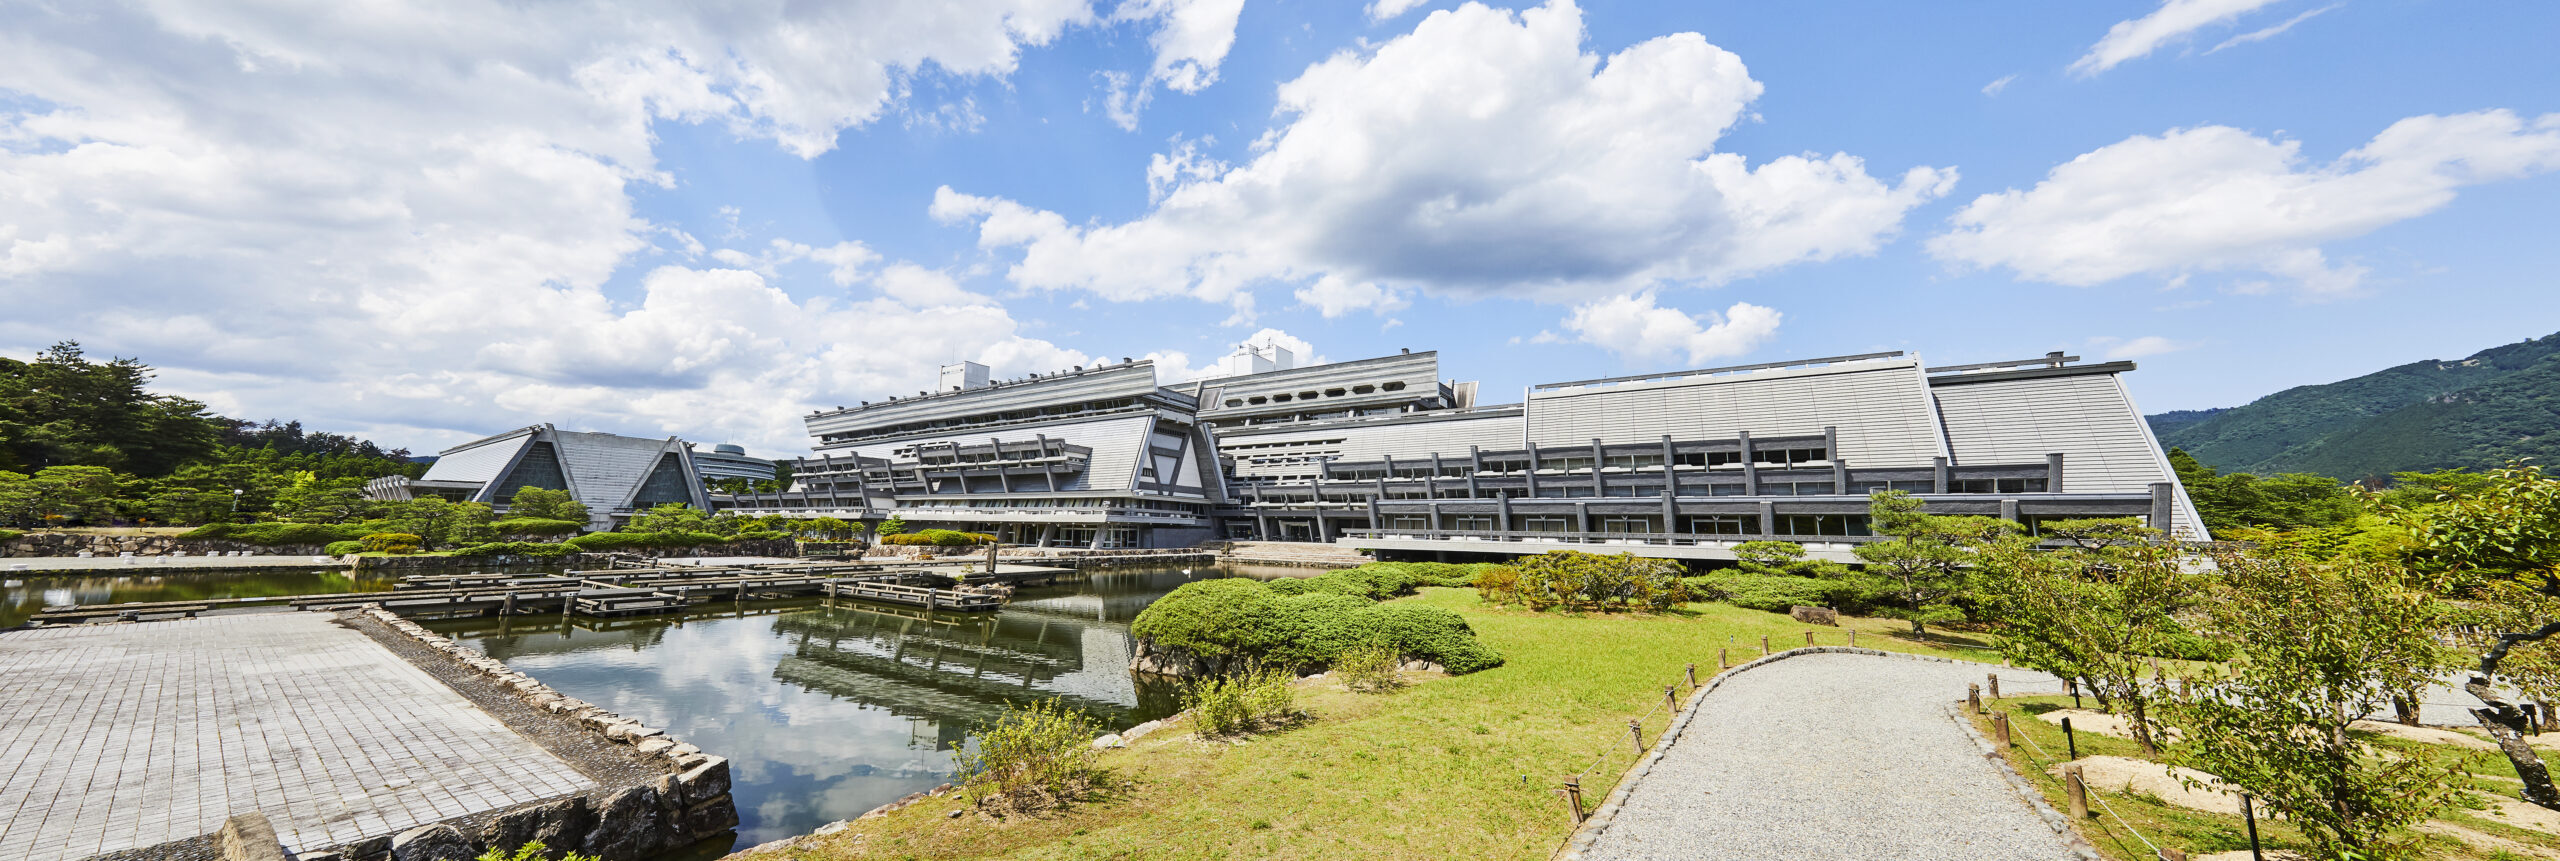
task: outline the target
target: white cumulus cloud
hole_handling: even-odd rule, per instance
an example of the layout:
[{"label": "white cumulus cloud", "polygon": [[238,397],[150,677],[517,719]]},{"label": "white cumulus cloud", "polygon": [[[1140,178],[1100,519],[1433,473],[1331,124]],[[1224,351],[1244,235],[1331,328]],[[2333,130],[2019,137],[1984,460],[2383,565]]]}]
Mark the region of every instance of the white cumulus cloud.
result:
[{"label": "white cumulus cloud", "polygon": [[1220,66],[1231,49],[1244,0],[1124,0],[1111,15],[1113,21],[1155,24],[1149,43],[1155,54],[1150,70],[1142,76],[1118,72],[1104,72],[1106,116],[1126,130],[1135,130],[1144,107],[1152,100],[1153,88],[1159,84],[1178,92],[1192,95],[1216,82]]},{"label": "white cumulus cloud", "polygon": [[[0,17],[0,318],[0,348],[19,355],[66,336],[161,366],[163,385],[253,417],[279,416],[425,446],[538,420],[639,432],[712,430],[779,451],[806,445],[793,414],[805,401],[900,389],[944,358],[985,358],[1035,371],[1080,355],[1023,334],[1005,311],[928,270],[889,264],[861,243],[746,245],[734,210],[720,249],[635,214],[631,188],[674,184],[657,162],[657,123],[708,123],[803,158],[831,150],[838,133],[896,113],[969,114],[974,107],[909,104],[920,76],[1006,76],[1023,50],[1098,19],[1085,0],[880,0],[846,5],[756,0],[717,7],[651,0],[604,4],[389,0],[338,10],[241,3],[107,1],[14,7]],[[1142,26],[1182,29],[1159,40],[1168,82],[1206,83],[1225,44],[1170,5]],[[626,266],[651,271],[634,296],[608,296],[607,283]],[[884,295],[855,301],[848,287]],[[758,409],[733,409],[746,392]]]},{"label": "white cumulus cloud", "polygon": [[1561,324],[1576,340],[1611,351],[1631,360],[1684,360],[1691,364],[1746,354],[1774,336],[1783,315],[1768,307],[1736,302],[1720,315],[1712,311],[1693,315],[1678,309],[1659,306],[1653,293],[1640,293],[1606,298],[1575,307]]},{"label": "white cumulus cloud", "polygon": [[1118,301],[1182,295],[1248,306],[1253,287],[1271,281],[1303,287],[1325,279],[1392,290],[1574,298],[1641,289],[1666,281],[1715,283],[1795,263],[1871,253],[1894,233],[1908,209],[1947,192],[1953,170],[1920,166],[1891,181],[1871,176],[1862,160],[1846,153],[1787,155],[1756,165],[1713,147],[1762,92],[1737,56],[1690,32],[1652,38],[1605,58],[1582,51],[1581,11],[1566,0],[1515,13],[1473,3],[1424,18],[1412,32],[1363,51],[1345,51],[1313,65],[1277,90],[1282,124],[1263,135],[1241,165],[1207,164],[1180,142],[1147,175],[1157,199],[1150,213],[1129,222],[1082,224],[1005,199],[942,188],[929,211],[940,220],[976,225],[983,249],[1018,250],[1007,277],[1026,289],[1081,289]]},{"label": "white cumulus cloud", "polygon": [[1323,317],[1330,319],[1363,310],[1381,314],[1389,313],[1409,306],[1410,302],[1396,292],[1371,283],[1354,283],[1335,275],[1326,275],[1307,287],[1295,291],[1294,296],[1303,303],[1317,308]]},{"label": "white cumulus cloud", "polygon": [[1428,0],[1373,0],[1366,9],[1367,15],[1374,21],[1383,21],[1398,17],[1430,1]]},{"label": "white cumulus cloud", "polygon": [[2517,178],[2560,168],[2560,113],[2529,119],[2503,109],[2448,116],[2426,115],[2399,120],[2363,145],[2326,164],[2305,163],[2297,141],[2268,139],[2224,125],[2172,130],[2158,137],[2138,136],[2100,148],[2056,167],[2035,188],[1980,195],[1952,217],[1952,229],[1927,241],[1927,249],[1940,260],[1980,267],[2008,267],[2024,278],[2083,287],[2145,272],[2171,277],[2195,271],[2248,271],[2282,278],[2313,294],[2352,290],[2365,274],[2361,266],[2331,263],[2321,243],[2353,237],[2445,207],[2463,186]]},{"label": "white cumulus cloud", "polygon": [[2118,22],[2080,58],[2071,65],[2070,71],[2083,76],[2095,75],[2128,61],[2146,56],[2166,44],[2185,38],[2202,29],[2228,23],[2248,13],[2281,0],[2164,0],[2159,8],[2142,17]]}]

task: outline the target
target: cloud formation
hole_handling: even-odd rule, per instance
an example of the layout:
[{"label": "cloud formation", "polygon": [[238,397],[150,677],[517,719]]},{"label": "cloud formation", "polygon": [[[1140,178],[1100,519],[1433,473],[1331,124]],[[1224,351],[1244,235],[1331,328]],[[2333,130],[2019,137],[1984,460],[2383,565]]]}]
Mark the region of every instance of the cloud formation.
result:
[{"label": "cloud formation", "polygon": [[[1576,306],[1561,324],[1576,340],[1608,350],[1629,360],[1656,361],[1683,359],[1691,365],[1748,353],[1775,335],[1782,315],[1774,309],[1737,301],[1720,315],[1712,311],[1694,315],[1672,308],[1659,306],[1651,292],[1612,297]],[[1544,339],[1561,342],[1561,336]]]},{"label": "cloud formation", "polygon": [[[2118,22],[2080,58],[2068,70],[2084,77],[2099,74],[2125,62],[2147,56],[2164,45],[2187,37],[2199,30],[2233,21],[2245,14],[2275,3],[2281,0],[2164,0],[2159,8],[2144,17]],[[2293,22],[2272,29],[2279,32]]]},{"label": "cloud formation", "polygon": [[[930,270],[890,262],[853,240],[720,248],[635,215],[631,188],[672,185],[657,163],[655,123],[708,123],[803,158],[829,151],[841,131],[907,112],[951,113],[907,97],[919,76],[1005,76],[1023,51],[1097,19],[1082,0],[891,0],[853,5],[753,1],[712,10],[685,3],[527,4],[474,0],[368,3],[361,12],[134,1],[14,8],[0,32],[0,307],[0,345],[22,352],[67,336],[163,366],[163,385],[254,417],[278,415],[423,446],[536,420],[638,432],[707,429],[773,449],[805,445],[792,414],[803,400],[896,389],[943,358],[981,358],[1008,370],[1041,370],[1082,356],[1021,334],[1006,313]],[[1222,51],[1191,29],[1158,43],[1167,79],[1206,84]],[[795,299],[775,284],[797,270],[854,295]],[[634,296],[607,296],[606,284],[625,266],[649,270]],[[739,392],[755,392],[765,413],[734,409]],[[1189,23],[1169,5],[1157,24]]]},{"label": "cloud formation", "polygon": [[1180,93],[1194,94],[1216,82],[1220,66],[1233,44],[1244,0],[1124,0],[1110,16],[1114,22],[1138,22],[1155,26],[1149,42],[1155,53],[1152,67],[1143,77],[1114,72],[1104,74],[1106,115],[1124,130],[1135,130],[1144,107],[1152,100],[1153,88],[1160,84]]},{"label": "cloud formation", "polygon": [[1649,39],[1606,58],[1582,52],[1581,11],[1566,0],[1515,13],[1473,3],[1424,18],[1410,34],[1318,62],[1277,89],[1282,124],[1264,134],[1241,166],[1206,162],[1183,142],[1149,170],[1153,210],[1129,222],[1083,224],[1006,199],[943,187],[929,210],[939,220],[976,226],[981,248],[1019,252],[1007,274],[1016,285],[1037,290],[1083,290],[1118,301],[1184,296],[1249,308],[1254,287],[1275,281],[1308,291],[1301,300],[1324,307],[1321,297],[1376,297],[1411,288],[1442,294],[1524,295],[1562,301],[1647,288],[1662,282],[1715,283],[1799,262],[1871,253],[1893,234],[1910,208],[1945,193],[1956,178],[1953,169],[1914,167],[1892,182],[1875,178],[1852,154],[1788,155],[1755,166],[1713,147],[1762,91],[1737,56],[1690,32]]},{"label": "cloud formation", "polygon": [[1928,252],[1942,260],[1971,267],[2008,267],[2021,277],[2070,286],[2091,286],[2139,273],[2174,276],[2201,271],[2261,272],[2293,283],[2306,294],[2333,294],[2355,289],[2366,272],[2360,265],[2330,263],[2320,246],[2435,211],[2451,203],[2462,186],[2519,178],[2560,168],[2560,113],[2529,119],[2503,109],[2446,116],[2424,115],[2401,120],[2329,164],[2305,164],[2298,141],[2272,140],[2224,125],[2172,130],[2158,137],[2138,136],[2089,152],[2055,168],[2035,188],[1980,195],[1952,217],[1952,229],[1927,241]]}]

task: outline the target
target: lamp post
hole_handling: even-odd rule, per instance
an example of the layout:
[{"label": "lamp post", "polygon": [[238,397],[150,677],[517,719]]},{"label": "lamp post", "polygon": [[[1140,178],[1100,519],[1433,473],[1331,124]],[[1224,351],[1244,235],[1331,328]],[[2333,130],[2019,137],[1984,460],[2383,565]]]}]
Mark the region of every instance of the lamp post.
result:
[{"label": "lamp post", "polygon": [[239,500],[243,492],[242,488],[234,488],[231,492],[231,502],[230,511],[232,519],[236,520]]}]

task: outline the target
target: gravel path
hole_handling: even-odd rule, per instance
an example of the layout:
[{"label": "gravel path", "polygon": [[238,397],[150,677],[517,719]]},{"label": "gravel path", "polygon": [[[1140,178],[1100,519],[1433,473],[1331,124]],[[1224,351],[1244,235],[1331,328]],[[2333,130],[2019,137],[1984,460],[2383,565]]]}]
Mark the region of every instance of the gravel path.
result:
[{"label": "gravel path", "polygon": [[[1840,654],[1813,654],[1781,660],[1734,676],[1704,698],[1679,737],[1638,785],[1584,857],[1594,859],[1947,859],[2062,861],[2076,856],[1943,710],[1987,671],[1981,665]],[[2001,672],[2004,683],[2040,690],[2056,690],[2050,677],[2012,668]]]}]

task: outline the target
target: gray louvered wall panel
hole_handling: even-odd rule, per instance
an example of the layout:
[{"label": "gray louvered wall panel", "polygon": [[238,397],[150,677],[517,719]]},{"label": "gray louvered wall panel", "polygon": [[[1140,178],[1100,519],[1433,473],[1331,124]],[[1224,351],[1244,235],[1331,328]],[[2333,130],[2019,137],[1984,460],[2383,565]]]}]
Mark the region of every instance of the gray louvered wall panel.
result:
[{"label": "gray louvered wall panel", "polygon": [[1082,473],[1060,476],[1060,492],[1078,491],[1127,492],[1131,489],[1141,448],[1145,446],[1151,419],[1145,415],[1130,415],[1095,421],[1056,423],[1028,429],[1006,428],[991,432],[966,433],[944,437],[909,438],[892,442],[868,443],[828,453],[841,455],[847,452],[864,457],[899,460],[894,451],[919,444],[955,443],[961,445],[985,445],[991,438],[1008,442],[1032,440],[1041,436],[1092,449],[1086,469]]},{"label": "gray louvered wall panel", "polygon": [[825,412],[805,419],[812,437],[878,427],[1036,408],[1056,404],[1148,395],[1159,392],[1151,360],[1129,364],[1059,375],[1022,383],[1000,383],[990,387],[875,403],[851,410]]},{"label": "gray louvered wall panel", "polygon": [[[1446,458],[1465,458],[1471,445],[1490,451],[1521,449],[1523,417],[1516,413],[1432,421],[1394,421],[1365,426],[1358,422],[1329,423],[1279,432],[1257,432],[1250,435],[1220,434],[1221,448],[1242,459],[1264,450],[1231,448],[1235,446],[1342,439],[1334,449],[1342,461],[1372,461],[1391,456],[1400,459],[1425,460],[1435,452]],[[1239,463],[1238,474],[1245,476],[1305,473],[1313,468],[1293,466],[1259,470]]]},{"label": "gray louvered wall panel", "polygon": [[611,434],[558,431],[555,435],[555,445],[580,501],[597,513],[623,507],[663,454],[671,450],[669,441],[626,437]]},{"label": "gray louvered wall panel", "polygon": [[[2175,482],[2163,455],[2114,374],[2086,374],[1937,386],[1932,388],[1958,464],[2034,463],[2057,451],[2065,456],[2065,493],[2147,493],[2154,482]],[[2185,531],[2197,521],[2181,488],[2172,516],[2173,529]]]},{"label": "gray louvered wall panel", "polygon": [[429,481],[491,482],[499,479],[499,473],[525,445],[532,432],[528,430],[493,437],[444,451],[420,479]]},{"label": "gray louvered wall panel", "polygon": [[1837,428],[1840,456],[1856,466],[1925,466],[1944,451],[1917,360],[1893,359],[1806,369],[1781,370],[1660,382],[1631,383],[1551,392],[1533,392],[1529,404],[1529,437],[1542,446],[1587,444],[1594,438],[1610,443],[1656,441],[1666,434],[1681,440],[1732,438],[1745,430],[1757,438],[1821,434],[1826,426]]}]

